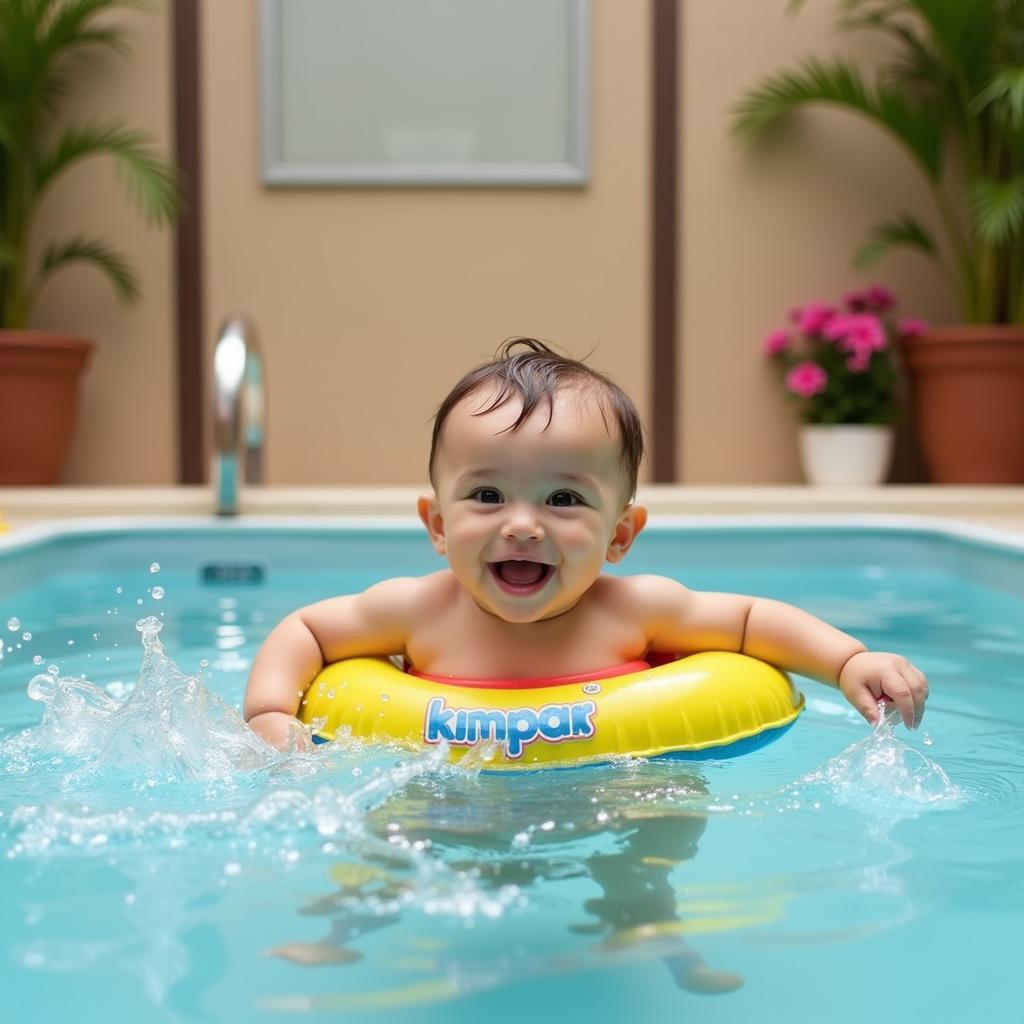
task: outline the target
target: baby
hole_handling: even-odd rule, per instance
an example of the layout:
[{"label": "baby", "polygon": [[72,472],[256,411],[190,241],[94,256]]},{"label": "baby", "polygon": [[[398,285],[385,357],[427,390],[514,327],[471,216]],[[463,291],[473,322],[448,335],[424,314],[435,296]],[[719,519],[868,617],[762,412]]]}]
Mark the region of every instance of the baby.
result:
[{"label": "baby", "polygon": [[502,346],[495,360],[464,375],[441,404],[435,419],[429,466],[432,492],[419,498],[418,511],[436,551],[448,559],[449,568],[422,577],[386,579],[360,593],[327,599],[291,613],[270,633],[254,661],[244,701],[245,719],[267,742],[284,749],[298,733],[297,711],[306,688],[325,664],[356,656],[399,654],[424,674],[472,679],[549,677],[599,671],[660,653],[684,654],[707,650],[738,651],[836,687],[869,723],[876,719],[879,698],[894,701],[908,729],[919,726],[928,692],[926,676],[900,655],[869,651],[857,640],[796,607],[768,599],[733,594],[693,591],[673,579],[652,575],[621,577],[602,575],[602,564],[622,561],[647,521],[647,509],[633,502],[643,449],[641,422],[630,398],[607,377],[533,339],[513,339]]}]

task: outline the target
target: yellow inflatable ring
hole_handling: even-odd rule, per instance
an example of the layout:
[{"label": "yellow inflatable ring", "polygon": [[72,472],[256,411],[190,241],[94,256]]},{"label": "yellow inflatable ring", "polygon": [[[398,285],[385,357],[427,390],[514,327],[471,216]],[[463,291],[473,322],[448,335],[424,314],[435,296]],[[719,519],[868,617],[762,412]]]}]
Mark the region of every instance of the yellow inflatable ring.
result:
[{"label": "yellow inflatable ring", "polygon": [[481,766],[489,770],[518,770],[606,762],[619,755],[700,759],[732,757],[759,748],[781,735],[798,718],[805,702],[788,677],[777,668],[742,654],[706,651],[654,667],[639,661],[614,672],[551,679],[455,681],[406,673],[386,658],[355,658],[329,665],[317,676],[302,699],[298,718],[314,728],[314,739],[326,743],[340,731],[362,739],[395,741],[416,750],[447,741],[452,761],[458,761],[475,748],[485,747]]}]

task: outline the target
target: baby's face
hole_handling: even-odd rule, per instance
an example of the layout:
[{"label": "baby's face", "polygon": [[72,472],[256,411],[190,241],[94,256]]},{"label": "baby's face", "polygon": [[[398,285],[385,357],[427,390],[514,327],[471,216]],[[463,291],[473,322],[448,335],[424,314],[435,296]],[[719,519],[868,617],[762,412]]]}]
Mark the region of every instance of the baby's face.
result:
[{"label": "baby's face", "polygon": [[453,573],[482,609],[508,622],[527,623],[558,616],[574,606],[597,578],[605,561],[619,561],[646,520],[645,510],[629,504],[628,486],[620,461],[621,443],[613,416],[602,411],[598,396],[567,388],[556,394],[549,425],[547,404],[542,403],[516,431],[506,430],[518,417],[522,404],[517,398],[490,413],[473,415],[489,405],[494,392],[487,389],[470,395],[452,409],[444,428],[434,466],[436,493],[420,499],[420,513],[437,551],[447,556]]}]

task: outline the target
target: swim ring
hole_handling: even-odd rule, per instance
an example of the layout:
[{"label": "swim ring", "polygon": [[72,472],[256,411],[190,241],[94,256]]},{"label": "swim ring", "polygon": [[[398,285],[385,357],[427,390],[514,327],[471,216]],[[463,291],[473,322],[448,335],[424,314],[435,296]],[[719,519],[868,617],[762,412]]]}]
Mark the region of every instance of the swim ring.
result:
[{"label": "swim ring", "polygon": [[302,699],[298,718],[314,728],[314,740],[329,741],[341,730],[361,739],[395,741],[415,749],[447,742],[453,762],[481,747],[481,766],[488,770],[516,770],[606,762],[619,755],[697,759],[731,757],[759,748],[780,736],[798,717],[805,703],[787,675],[771,665],[738,653],[704,652],[656,666],[636,661],[611,672],[548,679],[459,681],[404,671],[387,658],[353,658],[327,666],[318,674]]}]

